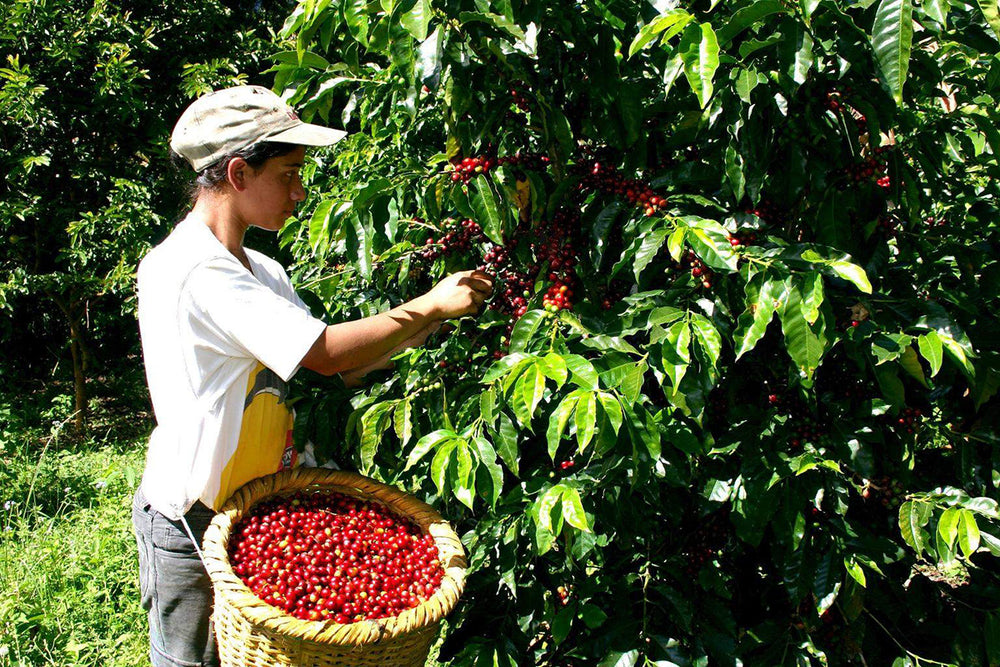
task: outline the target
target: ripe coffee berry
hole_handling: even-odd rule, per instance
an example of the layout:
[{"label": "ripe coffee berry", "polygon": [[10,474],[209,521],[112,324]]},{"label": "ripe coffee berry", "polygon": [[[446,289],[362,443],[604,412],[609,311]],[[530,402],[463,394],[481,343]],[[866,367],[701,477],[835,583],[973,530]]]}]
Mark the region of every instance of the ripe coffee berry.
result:
[{"label": "ripe coffee berry", "polygon": [[234,571],[259,598],[301,620],[330,620],[341,623],[395,616],[422,603],[438,589],[444,575],[433,538],[422,534],[415,524],[393,514],[380,504],[362,501],[339,493],[301,493],[259,503],[235,528],[229,546],[229,557]]}]

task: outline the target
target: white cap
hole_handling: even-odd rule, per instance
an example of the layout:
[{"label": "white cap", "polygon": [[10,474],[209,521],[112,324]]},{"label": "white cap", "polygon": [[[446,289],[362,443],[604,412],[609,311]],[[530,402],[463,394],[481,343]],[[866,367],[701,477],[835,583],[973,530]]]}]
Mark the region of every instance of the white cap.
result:
[{"label": "white cap", "polygon": [[256,143],[263,141],[312,146],[323,146],[335,143],[347,135],[343,131],[303,122],[289,105],[273,92],[260,86],[238,86],[208,93],[197,99],[184,111],[173,130],[170,143],[171,149],[183,157],[199,172],[225,156]]}]

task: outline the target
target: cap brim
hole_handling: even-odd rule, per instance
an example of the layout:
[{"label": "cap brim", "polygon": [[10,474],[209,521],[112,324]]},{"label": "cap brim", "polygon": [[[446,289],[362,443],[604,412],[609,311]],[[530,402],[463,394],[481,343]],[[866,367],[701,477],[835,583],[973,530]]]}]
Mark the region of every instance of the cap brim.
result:
[{"label": "cap brim", "polygon": [[345,137],[347,133],[340,130],[307,123],[302,123],[267,137],[261,141],[287,143],[299,145],[316,146],[324,146],[331,145]]}]

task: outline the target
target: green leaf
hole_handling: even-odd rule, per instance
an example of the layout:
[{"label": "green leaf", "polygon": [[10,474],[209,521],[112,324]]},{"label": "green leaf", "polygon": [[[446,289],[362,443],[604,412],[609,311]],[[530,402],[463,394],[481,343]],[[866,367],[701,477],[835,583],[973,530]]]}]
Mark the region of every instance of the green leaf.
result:
[{"label": "green leaf", "polygon": [[615,434],[617,435],[623,422],[623,412],[621,404],[616,397],[609,393],[605,392],[599,392],[598,398],[602,408]]},{"label": "green leaf", "polygon": [[913,36],[912,14],[913,10],[912,0],[882,0],[876,12],[872,35],[872,44],[882,77],[897,104],[902,104],[903,87],[907,76]]},{"label": "green leaf", "polygon": [[678,220],[687,225],[688,229],[686,237],[688,242],[697,255],[710,267],[719,270],[738,271],[738,256],[733,250],[729,240],[729,234],[723,226],[714,220],[692,217],[685,217]]},{"label": "green leaf", "polygon": [[330,225],[331,216],[335,202],[333,199],[328,199],[321,202],[317,207],[310,219],[308,227],[309,233],[309,245],[317,255],[323,255],[329,243],[329,239],[331,234]]},{"label": "green leaf", "polygon": [[498,416],[497,427],[495,431],[495,438],[498,454],[508,468],[515,476],[519,476],[519,452],[517,435],[517,431],[512,420],[506,413],[501,411]]},{"label": "green leaf", "polygon": [[724,25],[718,30],[718,41],[720,45],[725,46],[743,31],[767,16],[788,11],[787,6],[778,0],[759,0],[737,11],[725,21]]},{"label": "green leaf", "polygon": [[564,385],[568,378],[568,368],[566,363],[561,355],[551,352],[540,360],[539,367],[546,376],[556,382],[556,389],[560,388]]},{"label": "green leaf", "polygon": [[412,403],[410,399],[400,400],[393,413],[394,421],[394,429],[397,436],[400,440],[401,446],[405,448],[412,436]]},{"label": "green leaf", "polygon": [[722,341],[721,336],[712,321],[706,317],[696,313],[692,313],[691,318],[691,326],[697,340],[701,348],[706,354],[710,363],[713,367],[717,366],[719,357],[721,353],[721,347]]},{"label": "green leaf", "polygon": [[719,65],[719,44],[712,26],[708,23],[704,23],[699,26],[691,25],[684,31],[679,47],[684,66],[684,73],[693,91],[697,96],[701,108],[705,108],[713,93],[713,81],[715,73]]},{"label": "green leaf", "polygon": [[787,297],[787,290],[788,286],[784,280],[767,279],[759,289],[755,289],[752,282],[747,284],[748,311],[739,318],[739,327],[735,335],[737,346],[737,359],[753,349],[763,337],[777,309],[783,309],[783,302]]},{"label": "green leaf", "polygon": [[556,614],[551,627],[552,640],[557,645],[561,644],[568,636],[572,628],[572,624],[575,616],[575,602],[574,604],[560,609]]},{"label": "green leaf", "polygon": [[383,433],[388,426],[388,413],[396,407],[398,401],[388,401],[375,404],[364,415],[361,420],[362,435],[361,440],[361,449],[362,469],[366,471],[371,470],[375,455]]},{"label": "green leaf", "polygon": [[368,17],[366,12],[367,4],[367,0],[345,0],[342,6],[344,16],[344,20],[348,27],[349,31],[353,38],[364,46],[368,47]]},{"label": "green leaf", "polygon": [[518,41],[525,41],[525,33],[520,27],[504,16],[493,13],[485,12],[461,12],[459,15],[459,21],[463,24],[482,22],[492,26],[506,33]]},{"label": "green leaf", "polygon": [[546,435],[548,446],[548,451],[550,458],[554,461],[563,434],[570,418],[574,413],[576,405],[580,398],[585,392],[578,390],[568,395],[563,399],[550,418]]},{"label": "green leaf", "polygon": [[801,259],[817,264],[819,268],[827,270],[837,276],[854,284],[861,291],[868,294],[872,293],[872,286],[864,269],[856,264],[846,260],[824,257],[814,249],[807,249],[801,253]]},{"label": "green leaf", "polygon": [[456,437],[446,441],[445,444],[438,448],[432,461],[431,468],[431,477],[436,487],[438,495],[443,497],[447,488],[448,472],[452,458],[459,441]]},{"label": "green leaf", "polygon": [[670,378],[675,394],[691,360],[690,351],[691,334],[689,325],[685,320],[674,324],[667,331],[662,350],[664,370]]},{"label": "green leaf", "polygon": [[665,31],[670,31],[662,38],[667,39],[687,25],[694,18],[684,9],[671,9],[659,15],[649,23],[641,28],[629,47],[628,57],[631,58],[637,52],[643,49]]},{"label": "green leaf", "polygon": [[456,441],[455,453],[456,457],[455,479],[452,489],[453,494],[460,502],[471,510],[473,506],[475,494],[475,472],[470,447],[467,441],[461,439]]},{"label": "green leaf", "polygon": [[920,557],[927,548],[928,544],[928,537],[924,528],[933,513],[933,505],[920,501],[906,501],[899,508],[899,527],[904,540]]},{"label": "green leaf", "polygon": [[478,177],[473,180],[474,194],[471,203],[476,216],[476,221],[482,228],[485,235],[495,243],[502,245],[505,227],[504,223],[505,217],[501,210],[496,197],[486,177]]},{"label": "green leaf", "polygon": [[677,226],[670,235],[667,241],[668,252],[673,259],[677,262],[681,261],[683,250],[683,246],[687,232],[687,228],[683,226]]},{"label": "green leaf", "polygon": [[633,270],[637,283],[641,273],[656,256],[664,242],[671,233],[671,229],[666,227],[661,227],[652,231],[644,236],[639,247],[634,256]]},{"label": "green leaf", "polygon": [[866,577],[863,569],[853,558],[845,557],[844,562],[845,569],[850,576],[862,587],[866,587]]},{"label": "green leaf", "polygon": [[984,16],[991,28],[996,39],[1000,41],[1000,9],[997,0],[977,0],[980,8]]},{"label": "green leaf", "polygon": [[638,400],[643,385],[645,372],[648,370],[648,364],[644,361],[639,361],[633,368],[629,370],[619,386],[619,390],[629,403],[633,403]]},{"label": "green leaf", "polygon": [[932,330],[923,335],[918,338],[918,345],[921,355],[929,362],[932,377],[936,376],[942,366],[943,358],[943,345],[940,337],[937,332]]},{"label": "green leaf", "polygon": [[581,388],[593,391],[598,389],[599,383],[599,376],[593,365],[585,358],[579,355],[572,354],[563,357],[571,374],[571,378],[574,383]]},{"label": "green leaf", "polygon": [[526,349],[532,337],[539,327],[545,320],[548,313],[544,310],[536,309],[527,312],[521,317],[517,321],[511,333],[510,342],[510,352],[524,352]]},{"label": "green leaf", "polygon": [[908,345],[904,350],[899,360],[899,364],[905,371],[922,384],[925,388],[929,388],[922,365],[921,365],[916,351],[912,345]]},{"label": "green leaf", "polygon": [[937,532],[940,541],[950,550],[956,542],[959,530],[959,524],[961,513],[961,509],[957,507],[950,507],[943,512],[938,522]]},{"label": "green leaf", "polygon": [[585,603],[580,610],[580,616],[589,629],[595,629],[599,627],[607,620],[608,616],[601,608],[595,604],[589,603]]},{"label": "green leaf", "polygon": [[403,14],[399,19],[400,24],[417,40],[422,42],[427,38],[429,25],[433,15],[433,12],[430,0],[417,0],[411,10]]},{"label": "green leaf", "polygon": [[596,398],[594,393],[590,392],[586,392],[577,403],[575,413],[575,424],[578,443],[578,449],[582,453],[590,443],[594,436],[596,423]]},{"label": "green leaf", "polygon": [[443,441],[457,438],[458,434],[449,429],[439,429],[424,436],[419,439],[410,453],[408,457],[405,469],[409,469],[436,447]]},{"label": "green leaf", "polygon": [[495,508],[497,501],[502,493],[504,477],[502,469],[497,462],[497,454],[490,442],[481,436],[476,436],[472,441],[476,445],[479,461],[487,470],[490,477],[491,485],[491,494],[489,499],[490,507]]},{"label": "green leaf", "polygon": [[905,351],[912,341],[912,337],[906,334],[883,334],[879,333],[872,337],[872,352],[876,359],[876,365],[880,365],[889,361],[893,361],[902,357]]},{"label": "green leaf", "polygon": [[975,517],[974,513],[966,509],[961,509],[959,514],[958,531],[958,544],[963,554],[968,558],[979,548],[980,540],[980,532]]},{"label": "green leaf", "polygon": [[566,523],[584,532],[591,532],[579,493],[575,488],[565,488],[562,493],[562,515]]},{"label": "green leaf", "polygon": [[638,649],[634,649],[627,652],[623,652],[611,651],[597,667],[637,667],[639,657],[639,653]]},{"label": "green leaf", "polygon": [[552,511],[559,502],[566,487],[562,484],[557,484],[546,491],[538,501],[538,518],[541,526],[554,535],[558,535],[560,526],[554,526],[552,520]]},{"label": "green leaf", "polygon": [[545,376],[537,363],[529,367],[521,377],[518,383],[517,390],[521,395],[524,402],[527,407],[529,416],[533,416],[536,409],[544,394],[545,386]]},{"label": "green leaf", "polygon": [[812,378],[822,359],[829,343],[826,333],[825,319],[821,317],[815,325],[809,325],[803,314],[803,298],[800,285],[793,282],[788,292],[788,298],[780,315],[787,351],[799,369],[806,383],[811,386]]},{"label": "green leaf", "polygon": [[804,277],[804,297],[802,307],[803,315],[809,325],[814,325],[819,316],[820,312],[820,307],[824,300],[824,289],[822,277],[818,272],[809,272]]},{"label": "green leaf", "polygon": [[738,152],[737,147],[731,144],[727,147],[725,155],[726,169],[726,176],[733,193],[734,200],[738,202],[743,199],[745,192],[746,179],[743,171],[744,161],[742,157]]}]

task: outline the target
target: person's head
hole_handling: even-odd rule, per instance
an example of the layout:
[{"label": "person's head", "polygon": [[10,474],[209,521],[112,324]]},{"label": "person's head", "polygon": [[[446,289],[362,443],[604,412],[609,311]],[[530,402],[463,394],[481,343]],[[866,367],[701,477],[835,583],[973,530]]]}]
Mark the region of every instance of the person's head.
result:
[{"label": "person's head", "polygon": [[231,195],[248,215],[250,224],[270,228],[278,217],[277,229],[305,196],[298,174],[304,158],[304,146],[330,145],[346,135],[341,131],[302,122],[291,108],[274,93],[260,86],[240,86],[210,93],[199,98],[184,111],[173,130],[170,145],[173,152],[198,174],[192,187],[192,200],[196,201],[206,193]]}]

